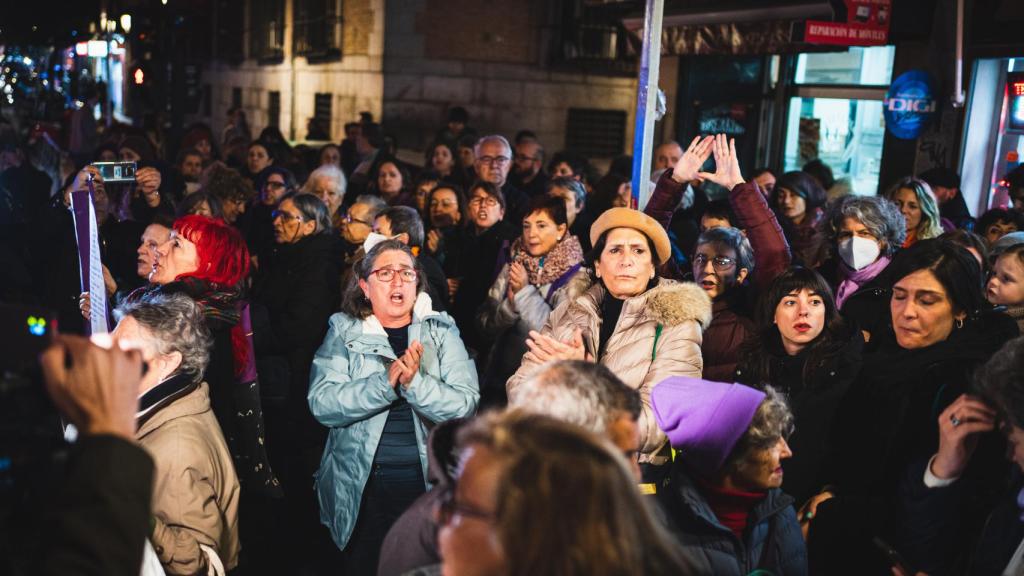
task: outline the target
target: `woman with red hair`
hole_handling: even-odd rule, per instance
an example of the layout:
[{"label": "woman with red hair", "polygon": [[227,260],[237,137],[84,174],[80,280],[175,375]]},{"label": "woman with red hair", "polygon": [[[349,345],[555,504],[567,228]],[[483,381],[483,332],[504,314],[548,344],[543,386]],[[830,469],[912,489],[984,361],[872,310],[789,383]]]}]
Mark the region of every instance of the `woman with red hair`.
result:
[{"label": "woman with red hair", "polygon": [[156,248],[156,260],[149,278],[151,284],[130,295],[129,300],[147,292],[185,293],[201,305],[213,339],[210,360],[203,378],[210,387],[212,408],[228,442],[243,490],[243,499],[247,491],[277,496],[281,490],[269,466],[263,436],[263,418],[251,344],[248,337],[248,304],[242,298],[243,282],[248,275],[250,258],[244,239],[236,229],[221,220],[198,215],[187,215],[176,220],[168,240]]}]

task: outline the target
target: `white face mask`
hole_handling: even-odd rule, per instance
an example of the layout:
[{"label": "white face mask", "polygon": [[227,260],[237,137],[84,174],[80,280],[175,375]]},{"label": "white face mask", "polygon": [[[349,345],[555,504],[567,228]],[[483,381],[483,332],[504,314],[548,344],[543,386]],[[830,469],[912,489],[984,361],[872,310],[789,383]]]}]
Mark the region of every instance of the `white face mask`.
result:
[{"label": "white face mask", "polygon": [[860,270],[876,261],[880,254],[880,248],[876,240],[854,236],[839,242],[838,247],[839,254],[843,261],[851,268],[855,270]]},{"label": "white face mask", "polygon": [[364,252],[368,253],[373,247],[382,242],[393,238],[374,232],[370,232],[364,241],[363,246]]}]

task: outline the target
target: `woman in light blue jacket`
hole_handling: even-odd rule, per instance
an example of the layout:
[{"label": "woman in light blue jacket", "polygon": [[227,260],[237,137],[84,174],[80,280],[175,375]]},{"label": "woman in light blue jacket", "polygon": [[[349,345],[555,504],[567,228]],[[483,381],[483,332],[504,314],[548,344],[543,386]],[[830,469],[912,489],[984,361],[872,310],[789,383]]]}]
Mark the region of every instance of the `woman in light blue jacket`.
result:
[{"label": "woman in light blue jacket", "polygon": [[429,429],[437,423],[473,414],[479,398],[477,374],[452,319],[447,314],[434,312],[425,290],[425,277],[410,250],[401,242],[390,240],[377,244],[353,268],[353,282],[345,290],[341,312],[331,316],[327,335],[313,361],[308,398],[312,414],[331,431],[315,480],[322,522],[329,527],[335,544],[343,551],[343,574],[375,574],[381,543],[392,523],[425,490],[427,465],[426,442]]}]

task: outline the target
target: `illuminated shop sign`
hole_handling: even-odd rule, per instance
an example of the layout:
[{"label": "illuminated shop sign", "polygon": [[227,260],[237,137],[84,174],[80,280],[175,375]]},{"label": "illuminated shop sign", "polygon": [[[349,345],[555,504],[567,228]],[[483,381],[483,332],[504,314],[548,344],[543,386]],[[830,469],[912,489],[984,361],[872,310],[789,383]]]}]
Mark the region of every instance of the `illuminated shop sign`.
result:
[{"label": "illuminated shop sign", "polygon": [[1007,79],[1008,111],[1007,130],[1013,132],[1024,133],[1024,72],[1014,72],[1008,74]]},{"label": "illuminated shop sign", "polygon": [[897,77],[890,86],[883,103],[883,113],[887,128],[892,135],[901,139],[915,139],[922,133],[937,111],[937,103],[930,75],[922,70],[911,70]]}]

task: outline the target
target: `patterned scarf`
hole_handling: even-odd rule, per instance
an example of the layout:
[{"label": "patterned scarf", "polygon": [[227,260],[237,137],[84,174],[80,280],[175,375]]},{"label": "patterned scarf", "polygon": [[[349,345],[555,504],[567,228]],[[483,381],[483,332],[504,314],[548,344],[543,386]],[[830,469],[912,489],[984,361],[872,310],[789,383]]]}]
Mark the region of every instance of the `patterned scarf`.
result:
[{"label": "patterned scarf", "polygon": [[164,291],[170,293],[182,292],[190,296],[203,307],[204,316],[208,319],[213,319],[231,326],[238,324],[240,317],[238,303],[241,298],[241,290],[237,287],[232,288],[193,277],[182,277],[160,288]]},{"label": "patterned scarf", "polygon": [[548,284],[555,281],[576,265],[583,261],[583,251],[576,237],[567,233],[546,255],[538,257],[531,256],[523,247],[521,236],[514,241],[511,249],[513,261],[521,263],[527,271],[529,283],[536,286]]}]

